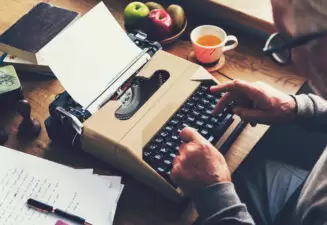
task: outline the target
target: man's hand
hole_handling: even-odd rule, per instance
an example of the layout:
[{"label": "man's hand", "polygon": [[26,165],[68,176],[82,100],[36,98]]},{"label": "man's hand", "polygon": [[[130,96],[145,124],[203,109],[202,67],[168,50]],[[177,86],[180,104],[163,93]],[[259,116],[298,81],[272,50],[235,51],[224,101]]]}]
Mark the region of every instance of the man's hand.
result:
[{"label": "man's hand", "polygon": [[242,119],[251,123],[263,123],[268,124],[286,122],[291,120],[295,117],[296,111],[296,102],[292,97],[261,82],[257,82],[252,84],[242,81],[237,80],[230,82],[211,87],[210,91],[214,93],[219,92],[226,92],[221,98],[212,113],[215,114],[221,112],[226,106],[232,102],[234,102],[232,111]]},{"label": "man's hand", "polygon": [[204,138],[192,128],[187,127],[181,131],[180,136],[185,143],[181,145],[179,151],[180,155],[175,158],[173,168],[171,172],[171,177],[174,183],[179,186],[186,195],[190,195],[196,191],[216,183],[227,182],[231,181],[231,175],[225,160],[222,154]]}]

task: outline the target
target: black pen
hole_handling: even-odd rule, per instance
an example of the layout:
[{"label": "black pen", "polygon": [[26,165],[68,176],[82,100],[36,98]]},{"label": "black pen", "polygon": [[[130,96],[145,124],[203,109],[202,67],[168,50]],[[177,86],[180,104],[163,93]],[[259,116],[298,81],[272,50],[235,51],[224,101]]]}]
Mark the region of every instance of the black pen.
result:
[{"label": "black pen", "polygon": [[27,201],[27,205],[32,208],[38,211],[45,213],[51,213],[58,216],[76,223],[84,225],[93,225],[90,223],[86,222],[86,220],[80,217],[63,211],[64,210],[57,209],[44,203],[38,201],[33,199],[28,199]]}]

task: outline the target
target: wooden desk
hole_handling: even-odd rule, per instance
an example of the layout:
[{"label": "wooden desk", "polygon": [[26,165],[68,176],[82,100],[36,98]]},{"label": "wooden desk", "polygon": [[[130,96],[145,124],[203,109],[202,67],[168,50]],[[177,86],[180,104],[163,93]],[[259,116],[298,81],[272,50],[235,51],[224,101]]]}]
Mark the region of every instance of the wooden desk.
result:
[{"label": "wooden desk", "polygon": [[[149,188],[137,182],[132,178],[89,155],[80,151],[73,150],[58,143],[51,143],[48,137],[44,125],[39,137],[33,141],[27,142],[16,140],[17,127],[22,119],[12,109],[0,110],[0,126],[4,126],[9,130],[10,138],[6,146],[28,153],[77,168],[94,168],[101,173],[122,175],[127,186],[120,201],[116,217],[115,224],[137,224],[141,225],[152,224],[190,224],[194,218],[191,210],[182,213],[181,207],[170,202]],[[280,68],[268,59],[262,57],[260,50],[263,45],[263,41],[244,34],[238,31],[226,29],[230,32],[238,36],[240,45],[237,49],[226,54],[227,64],[221,71],[213,74],[222,82],[227,80],[222,74],[227,75],[232,78],[238,78],[250,81],[260,80],[268,83],[288,93],[295,93],[303,83],[303,79],[293,75],[291,68],[284,67]],[[56,95],[64,90],[57,80],[20,73],[25,96],[32,105],[32,115],[42,122],[49,116],[48,107]],[[226,157],[232,172],[236,168],[268,128],[267,126],[258,126],[254,128],[247,128],[236,141]],[[40,0],[17,0],[15,1],[4,1],[0,6],[1,19],[0,24],[0,32],[4,31],[22,15]],[[96,0],[49,0],[50,3],[84,13],[96,4]],[[186,34],[185,40],[181,40],[166,49],[168,51],[186,59],[191,47]],[[126,4],[127,0],[105,0],[106,3],[117,20],[122,24],[122,14],[123,8]],[[191,15],[196,21],[189,19],[192,26],[202,23],[215,23],[209,20]]]}]

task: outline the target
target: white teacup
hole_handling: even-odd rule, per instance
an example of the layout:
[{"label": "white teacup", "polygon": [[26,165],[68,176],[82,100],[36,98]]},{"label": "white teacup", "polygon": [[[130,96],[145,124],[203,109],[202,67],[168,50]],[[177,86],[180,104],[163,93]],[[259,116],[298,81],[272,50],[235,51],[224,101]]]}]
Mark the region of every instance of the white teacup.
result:
[{"label": "white teacup", "polygon": [[[222,29],[216,26],[210,25],[204,25],[196,28],[192,31],[190,36],[193,46],[196,58],[200,63],[212,63],[218,61],[221,56],[223,52],[233,49],[238,46],[238,41],[236,37],[232,35],[227,35],[225,31]],[[206,35],[213,35],[217,37],[221,40],[221,43],[217,45],[211,46],[206,46],[198,44],[197,42],[200,37],[204,36]]]}]

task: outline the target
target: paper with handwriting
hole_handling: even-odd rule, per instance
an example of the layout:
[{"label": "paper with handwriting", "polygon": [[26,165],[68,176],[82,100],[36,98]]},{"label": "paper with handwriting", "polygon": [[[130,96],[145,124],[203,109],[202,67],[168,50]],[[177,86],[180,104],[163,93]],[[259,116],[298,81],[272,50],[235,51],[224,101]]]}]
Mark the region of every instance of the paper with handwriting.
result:
[{"label": "paper with handwriting", "polygon": [[[117,201],[120,195],[123,185],[118,185],[116,177],[112,181],[96,175],[77,170],[49,161],[0,146],[0,224],[13,225],[54,225],[60,219],[70,225],[75,225],[74,223],[65,220],[51,214],[45,214],[29,208],[26,204],[27,198],[33,198],[37,200],[82,217],[93,224],[100,225],[105,225],[112,224],[113,220],[113,216],[116,209]],[[113,181],[115,188],[110,188]]]}]

